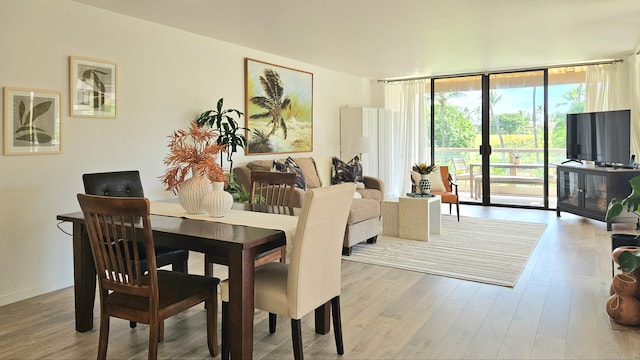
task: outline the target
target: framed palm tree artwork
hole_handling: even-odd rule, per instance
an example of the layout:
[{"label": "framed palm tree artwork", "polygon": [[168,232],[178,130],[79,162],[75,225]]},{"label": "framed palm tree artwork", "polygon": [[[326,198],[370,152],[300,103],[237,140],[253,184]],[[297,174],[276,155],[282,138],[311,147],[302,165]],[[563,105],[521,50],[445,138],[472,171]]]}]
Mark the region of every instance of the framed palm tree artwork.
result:
[{"label": "framed palm tree artwork", "polygon": [[275,153],[309,152],[313,150],[313,77],[312,73],[245,58],[245,93],[246,103],[245,112],[246,126],[248,130],[246,151],[247,155]]},{"label": "framed palm tree artwork", "polygon": [[116,74],[116,63],[75,56],[71,56],[69,61],[70,67],[70,116],[77,117],[116,118],[116,86],[117,77]]}]

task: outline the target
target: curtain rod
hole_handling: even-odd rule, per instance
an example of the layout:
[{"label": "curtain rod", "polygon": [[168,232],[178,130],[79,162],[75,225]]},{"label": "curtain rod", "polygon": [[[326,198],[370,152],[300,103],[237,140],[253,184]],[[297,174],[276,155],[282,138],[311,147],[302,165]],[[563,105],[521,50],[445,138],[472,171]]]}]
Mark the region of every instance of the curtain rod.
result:
[{"label": "curtain rod", "polygon": [[558,65],[535,67],[514,69],[510,70],[503,70],[479,72],[467,73],[444,75],[422,76],[406,78],[390,79],[386,79],[378,80],[379,83],[389,83],[406,81],[421,80],[432,79],[436,78],[439,79],[460,77],[481,75],[528,71],[556,68],[565,67],[599,65],[623,63],[624,59],[615,59],[611,60],[588,62]]}]

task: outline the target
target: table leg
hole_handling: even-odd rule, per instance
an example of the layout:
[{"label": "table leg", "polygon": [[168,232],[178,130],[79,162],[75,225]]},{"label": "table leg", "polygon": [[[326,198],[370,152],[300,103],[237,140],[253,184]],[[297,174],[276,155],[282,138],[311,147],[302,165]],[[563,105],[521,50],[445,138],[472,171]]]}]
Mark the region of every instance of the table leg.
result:
[{"label": "table leg", "polygon": [[244,250],[230,250],[229,255],[229,299],[230,351],[232,359],[251,359],[253,351],[253,331],[254,309],[254,283],[255,267],[254,263],[255,255],[253,251],[248,249]]},{"label": "table leg", "polygon": [[330,330],[330,306],[331,302],[330,301],[326,303],[315,309],[315,332],[322,335],[327,334]]},{"label": "table leg", "polygon": [[441,200],[439,197],[435,200],[429,200],[429,215],[428,213],[429,229],[430,233],[435,234],[440,234],[441,226]]},{"label": "table leg", "polygon": [[74,272],[74,289],[75,311],[76,331],[83,332],[93,329],[93,315],[96,285],[96,274],[89,240],[87,230],[83,222],[73,222],[73,250]]}]

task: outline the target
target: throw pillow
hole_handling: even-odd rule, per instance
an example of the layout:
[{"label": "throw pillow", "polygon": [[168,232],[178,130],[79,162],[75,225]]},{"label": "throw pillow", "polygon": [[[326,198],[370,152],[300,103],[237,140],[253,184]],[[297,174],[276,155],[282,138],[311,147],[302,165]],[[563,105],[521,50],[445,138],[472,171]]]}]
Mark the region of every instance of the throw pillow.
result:
[{"label": "throw pillow", "polygon": [[276,160],[273,160],[273,167],[276,171],[285,172],[292,172],[296,174],[296,187],[306,191],[306,183],[304,174],[300,168],[291,157],[288,157],[284,163],[280,162]]},{"label": "throw pillow", "polygon": [[440,170],[441,169],[438,165],[433,171],[429,173],[429,178],[431,185],[431,192],[445,192],[447,191],[443,182],[443,181]]},{"label": "throw pillow", "polygon": [[362,173],[362,165],[358,156],[355,156],[354,158],[345,163],[345,162],[335,157],[332,158],[332,175],[331,184],[334,185],[347,182],[365,182]]}]

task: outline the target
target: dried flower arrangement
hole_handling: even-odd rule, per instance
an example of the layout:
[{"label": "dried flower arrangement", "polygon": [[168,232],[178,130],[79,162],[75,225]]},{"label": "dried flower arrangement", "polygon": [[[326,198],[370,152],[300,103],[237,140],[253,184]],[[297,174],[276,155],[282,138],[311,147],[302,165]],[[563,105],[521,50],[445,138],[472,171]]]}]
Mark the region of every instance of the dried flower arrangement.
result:
[{"label": "dried flower arrangement", "polygon": [[435,167],[436,167],[435,164],[429,165],[424,164],[426,163],[419,163],[421,164],[417,164],[413,165],[412,170],[419,173],[420,174],[428,174],[433,171],[434,171]]},{"label": "dried flower arrangement", "polygon": [[220,165],[216,163],[218,153],[226,151],[226,146],[216,144],[217,133],[204,126],[198,126],[197,121],[192,121],[189,126],[189,130],[176,130],[169,137],[170,141],[168,146],[169,150],[169,154],[164,158],[163,162],[168,168],[163,176],[160,178],[166,189],[177,193],[179,187],[184,181],[190,170],[194,175],[199,174],[204,174],[213,182],[225,182],[225,187],[228,180],[223,170]]}]

